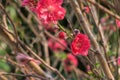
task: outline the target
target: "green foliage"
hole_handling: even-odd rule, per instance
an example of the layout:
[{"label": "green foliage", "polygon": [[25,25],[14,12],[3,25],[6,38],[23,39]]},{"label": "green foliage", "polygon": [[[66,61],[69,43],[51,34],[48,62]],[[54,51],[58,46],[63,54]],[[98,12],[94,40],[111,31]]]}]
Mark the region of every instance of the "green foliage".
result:
[{"label": "green foliage", "polygon": [[6,64],[8,63],[3,60],[0,60],[0,70],[3,70],[7,72],[10,72],[10,68],[8,64]]},{"label": "green foliage", "polygon": [[6,51],[0,48],[0,55],[5,55],[6,52],[4,52]]},{"label": "green foliage", "polygon": [[55,55],[56,57],[62,60],[66,59],[67,56],[65,52],[59,52],[57,53],[56,51]]},{"label": "green foliage", "polygon": [[17,14],[15,8],[12,6],[7,6],[6,11],[9,12],[9,16],[13,19],[11,20],[16,20]]}]

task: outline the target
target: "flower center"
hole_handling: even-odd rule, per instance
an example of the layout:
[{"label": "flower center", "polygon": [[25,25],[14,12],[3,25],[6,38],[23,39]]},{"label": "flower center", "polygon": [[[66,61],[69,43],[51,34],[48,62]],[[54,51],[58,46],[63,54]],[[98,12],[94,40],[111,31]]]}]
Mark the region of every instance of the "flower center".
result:
[{"label": "flower center", "polygon": [[77,47],[81,48],[79,47],[81,47],[81,43],[77,43],[76,46]]},{"label": "flower center", "polygon": [[54,8],[51,4],[49,7],[48,5],[48,11],[51,12],[52,12]]}]

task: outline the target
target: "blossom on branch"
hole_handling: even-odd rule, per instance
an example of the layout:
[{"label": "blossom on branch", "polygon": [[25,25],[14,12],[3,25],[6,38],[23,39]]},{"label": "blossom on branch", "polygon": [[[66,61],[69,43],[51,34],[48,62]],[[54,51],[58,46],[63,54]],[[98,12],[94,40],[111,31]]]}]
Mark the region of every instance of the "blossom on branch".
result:
[{"label": "blossom on branch", "polygon": [[120,57],[118,57],[117,64],[120,65]]},{"label": "blossom on branch", "polygon": [[37,1],[35,0],[23,0],[22,2],[22,6],[27,6],[31,9],[30,10],[34,11],[37,5]]},{"label": "blossom on branch", "polygon": [[[49,48],[54,51],[62,51],[62,50],[65,50],[67,46],[67,42],[64,39],[60,39],[58,38],[59,39],[59,42],[56,41],[52,39],[48,39],[48,46],[49,46]],[[59,42],[61,42],[59,43]],[[60,43],[62,43],[60,44]]]},{"label": "blossom on branch", "polygon": [[62,31],[61,32],[60,31],[58,35],[60,39],[65,39],[66,35],[66,33]]},{"label": "blossom on branch", "polygon": [[117,20],[116,18],[116,24],[119,29],[120,27],[120,20]]},{"label": "blossom on branch", "polygon": [[72,40],[71,47],[72,52],[74,55],[78,55],[87,56],[88,52],[88,50],[90,47],[90,41],[87,36],[88,35],[80,34],[82,33],[78,34],[77,34],[73,41]]},{"label": "blossom on branch", "polygon": [[27,55],[20,53],[18,55],[17,53],[16,59],[17,61],[24,65],[28,64],[30,60],[31,61],[32,61],[38,64],[40,64],[40,61],[36,60],[33,58]]},{"label": "blossom on branch", "polygon": [[66,55],[68,56],[67,57],[64,61],[64,63],[65,69],[68,71],[70,71],[74,68],[72,67],[77,67],[78,65],[78,61],[76,57],[70,53]]},{"label": "blossom on branch", "polygon": [[90,9],[87,5],[85,8],[84,6],[83,12],[88,13],[90,13]]},{"label": "blossom on branch", "polygon": [[37,5],[36,9],[36,13],[38,17],[44,25],[48,24],[46,25],[51,24],[49,25],[57,24],[58,19],[59,20],[62,20],[64,18],[66,11],[61,5],[63,1],[64,0],[40,0]]}]

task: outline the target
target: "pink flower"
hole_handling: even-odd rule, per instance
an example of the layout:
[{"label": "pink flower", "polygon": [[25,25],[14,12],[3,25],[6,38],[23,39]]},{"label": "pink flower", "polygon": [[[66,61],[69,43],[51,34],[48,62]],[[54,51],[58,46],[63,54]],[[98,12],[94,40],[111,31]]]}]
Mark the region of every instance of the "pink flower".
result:
[{"label": "pink flower", "polygon": [[[59,41],[60,43],[57,42],[52,39],[48,39],[48,45],[52,51],[53,50],[53,51],[65,50],[67,46],[67,44],[66,41],[64,39],[59,39]],[[61,44],[63,44],[62,46]],[[62,43],[60,44],[60,43]],[[63,46],[64,45],[64,46]]]},{"label": "pink flower", "polygon": [[67,57],[64,61],[65,68],[67,71],[71,71],[74,65],[74,67],[77,67],[78,66],[78,62],[77,58],[70,53],[66,55],[68,56]]},{"label": "pink flower", "polygon": [[107,18],[106,17],[102,17],[100,20],[100,21],[102,24],[106,22],[107,20]]},{"label": "pink flower", "polygon": [[105,31],[107,31],[109,27],[110,26],[102,26],[102,29]]},{"label": "pink flower", "polygon": [[78,34],[77,34],[73,41],[72,40],[71,47],[72,53],[75,55],[80,55],[87,56],[88,52],[88,50],[90,47],[90,41],[87,36],[88,35],[80,34],[82,33]]},{"label": "pink flower", "polygon": [[116,24],[119,29],[120,27],[120,20],[117,20],[116,18]]},{"label": "pink flower", "polygon": [[35,0],[23,0],[22,2],[22,6],[27,6],[33,11],[34,11],[37,4],[37,1]]},{"label": "pink flower", "polygon": [[27,55],[20,53],[16,56],[16,60],[22,64],[24,64],[24,65],[28,63],[29,61],[33,61],[38,64],[40,64],[40,61],[36,60],[31,57],[30,57]]},{"label": "pink flower", "polygon": [[87,65],[86,67],[88,73],[91,69],[90,65]]},{"label": "pink flower", "polygon": [[58,31],[58,26],[54,24],[44,24],[44,27],[47,31],[54,32]]},{"label": "pink flower", "polygon": [[117,64],[120,65],[120,57],[118,57]]},{"label": "pink flower", "polygon": [[90,9],[87,5],[85,8],[85,12],[88,13],[90,12]]},{"label": "pink flower", "polygon": [[116,18],[116,24],[119,29],[120,27],[120,20],[117,20]]},{"label": "pink flower", "polygon": [[116,32],[116,27],[113,25],[111,25],[109,26],[110,30],[111,30],[115,32]]},{"label": "pink flower", "polygon": [[65,39],[66,35],[66,33],[62,31],[58,33],[60,34],[58,35],[60,39]]},{"label": "pink flower", "polygon": [[40,0],[37,5],[36,9],[36,13],[39,18],[42,22],[44,24],[57,24],[58,19],[59,20],[62,20],[64,18],[66,11],[65,9],[61,7],[61,5],[63,1],[64,0]]}]

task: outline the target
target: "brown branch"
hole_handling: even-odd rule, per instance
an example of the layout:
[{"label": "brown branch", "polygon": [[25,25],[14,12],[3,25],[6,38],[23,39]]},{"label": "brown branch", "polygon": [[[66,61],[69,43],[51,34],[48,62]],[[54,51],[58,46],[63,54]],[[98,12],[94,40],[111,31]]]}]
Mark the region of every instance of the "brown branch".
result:
[{"label": "brown branch", "polygon": [[0,80],[8,80],[5,76],[0,74]]},{"label": "brown branch", "polygon": [[86,0],[88,1],[92,4],[99,8],[100,9],[107,13],[111,16],[112,16],[117,19],[120,20],[120,16],[112,12],[106,8],[99,4],[94,1],[90,0]]},{"label": "brown branch", "polygon": [[18,37],[17,30],[12,20],[9,16],[4,8],[0,2],[0,7],[3,11],[8,19],[12,25],[15,33],[16,41],[18,41]]},{"label": "brown branch", "polygon": [[74,67],[74,70],[78,77],[84,77],[90,80],[91,80],[95,79],[91,76],[90,76],[84,72],[79,69],[78,69]]},{"label": "brown branch", "polygon": [[95,55],[96,53],[97,57],[98,58],[100,63],[101,63],[103,70],[106,75],[108,79],[113,80],[114,80],[114,78],[110,70],[106,60],[103,55],[102,55],[98,44],[96,40],[89,27],[91,25],[89,23],[84,17],[81,10],[80,11],[78,3],[73,0],[70,0],[70,4],[73,9],[80,24],[85,33],[87,33],[87,34],[89,37],[92,43],[94,48],[96,51]]},{"label": "brown branch", "polygon": [[60,39],[58,39],[51,34],[46,30],[44,30],[44,33],[49,37],[56,41],[62,46],[66,48],[67,50],[71,52],[70,48],[64,46],[59,40]]},{"label": "brown branch", "polygon": [[20,10],[17,10],[21,17],[29,26],[32,31],[35,35],[36,37],[44,39],[45,40],[43,40],[45,44],[43,44],[45,53],[45,58],[47,63],[50,65],[50,61],[49,56],[48,47],[46,41],[46,40],[43,33],[42,32],[40,36],[39,34],[35,28],[34,28],[30,18],[31,16],[31,13],[29,18],[28,16],[29,19],[28,19],[22,14]]},{"label": "brown branch", "polygon": [[[3,41],[6,41],[7,44],[10,45],[13,50],[18,53],[19,52],[23,53],[22,52],[21,50],[16,44],[16,42],[13,36],[13,35],[10,34],[4,30],[3,29],[1,25],[0,26],[0,36]],[[33,63],[30,63],[31,66],[35,68],[34,69],[38,72],[41,72],[42,74],[40,67],[36,64],[37,65],[34,64],[33,66]],[[44,73],[43,72],[43,74],[44,74]],[[41,75],[41,74],[40,73],[40,75]]]},{"label": "brown branch", "polygon": [[50,80],[46,78],[45,77],[36,75],[30,74],[18,74],[12,73],[8,73],[2,72],[4,73],[0,73],[0,75],[9,75],[14,76],[27,77],[31,77],[38,78],[44,80]]},{"label": "brown branch", "polygon": [[[108,58],[107,52],[108,54],[108,47],[107,42],[105,38],[104,33],[102,29],[102,25],[100,24],[99,23],[99,18],[98,17],[96,8],[92,5],[88,3],[90,7],[92,15],[98,30],[102,43],[103,48],[105,55],[105,56],[108,62],[109,59]],[[96,0],[91,0],[94,1]]]},{"label": "brown branch", "polygon": [[36,57],[41,63],[54,72],[59,75],[59,76],[62,80],[66,80],[59,72],[58,70],[50,66],[43,60],[35,53],[26,45],[22,42],[20,41],[19,41],[21,45],[25,47],[28,51]]}]

